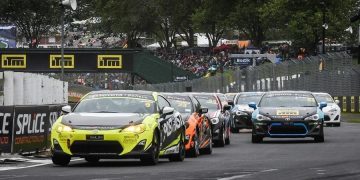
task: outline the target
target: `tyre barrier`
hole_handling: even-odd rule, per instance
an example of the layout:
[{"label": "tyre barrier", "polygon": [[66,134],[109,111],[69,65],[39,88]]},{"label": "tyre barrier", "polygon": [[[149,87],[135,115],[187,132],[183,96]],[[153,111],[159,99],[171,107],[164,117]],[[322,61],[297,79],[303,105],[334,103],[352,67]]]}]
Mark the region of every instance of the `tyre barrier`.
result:
[{"label": "tyre barrier", "polygon": [[5,153],[27,153],[36,152],[47,149],[50,145],[50,138],[51,126],[57,119],[60,115],[63,104],[59,104],[55,105],[21,106],[0,106],[0,152]]}]

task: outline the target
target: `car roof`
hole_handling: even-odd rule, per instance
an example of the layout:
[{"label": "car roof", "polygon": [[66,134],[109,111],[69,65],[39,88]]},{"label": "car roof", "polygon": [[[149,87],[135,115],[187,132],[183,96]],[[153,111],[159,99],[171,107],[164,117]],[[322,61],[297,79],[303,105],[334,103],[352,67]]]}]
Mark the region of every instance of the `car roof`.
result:
[{"label": "car roof", "polygon": [[319,92],[314,92],[311,94],[322,95],[331,95],[329,93]]},{"label": "car roof", "polygon": [[264,92],[267,93],[308,93],[312,94],[312,92],[308,91],[292,91],[288,90],[286,91],[274,91]]},{"label": "car roof", "polygon": [[154,92],[152,91],[135,90],[134,90],[102,90],[98,91],[93,91],[89,93],[89,95],[92,94],[90,95],[99,94],[109,94],[124,93],[138,94],[153,95]]}]

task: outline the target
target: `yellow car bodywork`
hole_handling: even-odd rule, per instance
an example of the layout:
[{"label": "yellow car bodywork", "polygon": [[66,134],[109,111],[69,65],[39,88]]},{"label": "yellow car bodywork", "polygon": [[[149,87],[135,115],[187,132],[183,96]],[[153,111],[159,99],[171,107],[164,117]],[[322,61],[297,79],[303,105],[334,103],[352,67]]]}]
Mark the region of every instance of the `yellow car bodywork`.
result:
[{"label": "yellow car bodywork", "polygon": [[[60,154],[69,156],[73,157],[75,156],[80,157],[93,156],[93,155],[101,157],[108,154],[95,153],[89,154],[76,154],[71,151],[71,147],[74,142],[88,142],[87,137],[89,135],[100,135],[104,138],[100,140],[92,140],[90,141],[107,142],[116,142],[120,144],[122,148],[122,152],[116,155],[118,158],[130,156],[131,157],[138,157],[146,153],[146,152],[152,145],[155,130],[161,134],[160,126],[158,120],[160,117],[160,113],[155,113],[149,115],[144,118],[140,124],[130,126],[123,129],[104,129],[106,130],[98,129],[92,129],[88,130],[72,128],[66,125],[62,124],[62,120],[64,116],[59,117],[52,127],[51,136],[51,149],[53,154]],[[159,156],[163,156],[172,154],[176,153],[179,142],[185,137],[180,137],[184,134],[179,134],[172,142],[165,147],[160,147]],[[139,144],[139,143],[144,141],[145,139],[145,143],[142,143],[141,149],[136,148]],[[152,93],[155,100],[157,100],[157,93]]]}]

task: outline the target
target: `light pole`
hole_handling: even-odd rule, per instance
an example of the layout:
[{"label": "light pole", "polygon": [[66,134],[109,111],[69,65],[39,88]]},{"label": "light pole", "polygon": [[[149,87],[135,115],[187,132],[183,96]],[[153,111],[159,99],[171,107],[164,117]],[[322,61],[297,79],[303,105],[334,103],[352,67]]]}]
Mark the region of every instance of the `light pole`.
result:
[{"label": "light pole", "polygon": [[63,5],[61,5],[61,58],[60,62],[61,66],[61,81],[63,81],[63,88],[64,86],[64,23],[65,9]]},{"label": "light pole", "polygon": [[322,22],[323,20],[322,25],[323,23],[322,28],[322,54],[325,54],[326,53],[325,46],[325,37],[326,33],[325,35],[326,32],[325,32],[327,28],[325,13],[326,13],[326,6],[324,1],[320,2],[320,3],[322,6]]},{"label": "light pole", "polygon": [[65,91],[64,66],[64,22],[65,10],[65,6],[71,7],[72,10],[76,10],[77,6],[77,4],[76,0],[61,0],[60,6],[61,10],[61,57],[60,61],[61,67],[61,80],[63,84],[63,103],[65,103]]}]

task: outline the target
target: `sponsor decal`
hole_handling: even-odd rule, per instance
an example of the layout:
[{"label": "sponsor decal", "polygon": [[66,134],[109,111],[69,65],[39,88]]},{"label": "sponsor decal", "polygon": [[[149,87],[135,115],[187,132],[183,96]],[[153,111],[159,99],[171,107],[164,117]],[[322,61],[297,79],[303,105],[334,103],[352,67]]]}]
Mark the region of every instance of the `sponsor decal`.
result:
[{"label": "sponsor decal", "polygon": [[299,115],[299,111],[297,110],[276,110],[276,115],[281,116],[295,116]]},{"label": "sponsor decal", "polygon": [[[51,54],[49,59],[50,63],[50,64],[49,68],[53,69],[57,69],[61,68],[61,55],[55,55]],[[64,62],[64,68],[67,69],[71,69],[75,67],[74,64],[74,55],[64,55],[63,64]]]},{"label": "sponsor decal", "polygon": [[14,68],[25,69],[26,67],[26,55],[24,54],[3,54],[2,57],[2,62],[1,64],[3,69],[8,68]]},{"label": "sponsor decal", "polygon": [[98,55],[97,58],[97,68],[102,69],[121,69],[122,67],[122,55]]},{"label": "sponsor decal", "polygon": [[166,137],[168,137],[173,133],[175,133],[183,124],[181,123],[184,123],[180,120],[181,119],[177,117],[175,118],[170,119],[167,121],[162,125],[163,127],[164,135],[165,133]]}]

